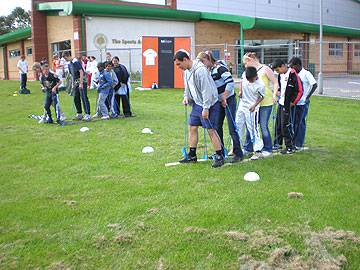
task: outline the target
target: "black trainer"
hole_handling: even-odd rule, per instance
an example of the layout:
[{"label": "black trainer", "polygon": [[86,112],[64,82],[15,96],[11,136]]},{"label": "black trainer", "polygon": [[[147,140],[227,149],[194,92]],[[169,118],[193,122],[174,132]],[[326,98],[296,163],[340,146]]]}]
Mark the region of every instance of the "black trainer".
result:
[{"label": "black trainer", "polygon": [[213,168],[217,168],[223,166],[225,162],[225,160],[223,156],[221,155],[216,155],[216,156],[212,165]]},{"label": "black trainer", "polygon": [[295,152],[293,148],[287,148],[285,149],[280,151],[280,153],[284,155],[289,154],[293,154]]},{"label": "black trainer", "polygon": [[233,157],[230,162],[230,163],[235,164],[233,163],[241,162],[243,159],[243,157],[237,156],[236,155],[234,156]]},{"label": "black trainer", "polygon": [[180,160],[178,161],[181,163],[196,163],[197,161],[197,156],[191,156],[187,155],[187,156]]},{"label": "black trainer", "polygon": [[53,123],[53,119],[52,118],[48,118],[48,121],[47,119],[46,123],[51,124]]}]

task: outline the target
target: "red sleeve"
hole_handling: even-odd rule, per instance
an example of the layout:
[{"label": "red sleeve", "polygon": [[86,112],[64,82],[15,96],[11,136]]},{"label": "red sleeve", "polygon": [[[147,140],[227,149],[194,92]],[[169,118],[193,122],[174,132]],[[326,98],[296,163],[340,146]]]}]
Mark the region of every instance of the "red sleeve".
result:
[{"label": "red sleeve", "polygon": [[297,95],[293,103],[295,104],[299,103],[298,102],[301,98],[303,94],[303,88],[302,83],[300,78],[296,72],[295,69],[293,72],[296,77],[297,87]]}]

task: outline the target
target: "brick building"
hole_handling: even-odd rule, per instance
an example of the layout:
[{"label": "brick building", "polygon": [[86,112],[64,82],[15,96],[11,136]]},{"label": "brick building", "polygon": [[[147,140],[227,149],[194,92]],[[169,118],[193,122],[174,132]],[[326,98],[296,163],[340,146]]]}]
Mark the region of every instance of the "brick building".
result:
[{"label": "brick building", "polygon": [[[105,51],[98,50],[97,41],[100,36],[109,51],[129,51],[129,57],[132,61],[133,69],[141,71],[141,53],[132,55],[132,51],[140,49],[142,36],[191,36],[193,57],[198,51],[205,49],[212,50],[217,57],[224,58],[236,67],[241,63],[241,57],[246,50],[256,50],[262,61],[268,64],[275,57],[289,58],[296,53],[302,57],[305,65],[310,66],[316,71],[318,67],[318,21],[319,7],[316,1],[308,0],[300,1],[260,0],[256,1],[210,0],[167,0],[161,5],[145,4],[143,0],[133,2],[110,0],[77,0],[69,1],[33,0],[31,29],[20,30],[0,36],[0,79],[18,79],[16,64],[21,54],[25,54],[30,65],[44,57],[50,60],[53,54],[61,54],[65,51],[70,51],[74,56],[82,52],[102,58]],[[346,73],[360,70],[360,2],[356,0],[324,0],[324,73]],[[31,73],[28,78],[33,78]]]}]

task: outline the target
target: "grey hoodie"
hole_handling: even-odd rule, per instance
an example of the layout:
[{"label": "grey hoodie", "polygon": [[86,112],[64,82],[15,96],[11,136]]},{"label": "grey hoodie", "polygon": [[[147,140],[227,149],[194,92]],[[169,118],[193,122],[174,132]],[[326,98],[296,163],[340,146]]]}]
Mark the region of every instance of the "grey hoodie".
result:
[{"label": "grey hoodie", "polygon": [[191,69],[184,72],[184,83],[185,87],[184,92],[184,96],[188,99],[190,103],[194,103],[200,106],[204,109],[208,109],[215,104],[218,100],[218,93],[217,88],[213,80],[209,71],[205,66],[200,60],[194,60],[193,65]]}]

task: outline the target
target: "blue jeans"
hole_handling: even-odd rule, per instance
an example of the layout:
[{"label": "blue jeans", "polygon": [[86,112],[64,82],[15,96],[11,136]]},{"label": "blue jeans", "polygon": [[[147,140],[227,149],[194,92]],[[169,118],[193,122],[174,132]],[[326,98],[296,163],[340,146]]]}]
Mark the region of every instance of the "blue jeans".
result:
[{"label": "blue jeans", "polygon": [[295,135],[294,133],[295,139],[295,146],[298,147],[303,147],[305,139],[306,129],[306,119],[308,112],[310,101],[306,101],[305,105],[298,105],[296,106],[295,117],[295,125],[294,130],[295,128]]},{"label": "blue jeans", "polygon": [[[261,106],[259,110],[259,120],[262,137],[264,145],[262,151],[272,152],[272,141],[270,131],[268,125],[272,110],[273,106],[274,105],[271,105],[267,106]],[[246,135],[246,139],[244,145],[244,149],[249,152],[253,152],[253,144],[252,144],[249,132],[247,130]]]},{"label": "blue jeans", "polygon": [[233,142],[233,151],[235,155],[235,156],[243,158],[243,153],[241,148],[239,135],[235,126],[235,122],[236,110],[237,104],[235,95],[233,95],[227,98],[227,107],[225,108],[221,106],[217,121],[216,128],[216,130],[220,138],[223,147],[224,146],[223,131],[223,125],[225,117],[225,115],[227,120],[229,132]]}]

